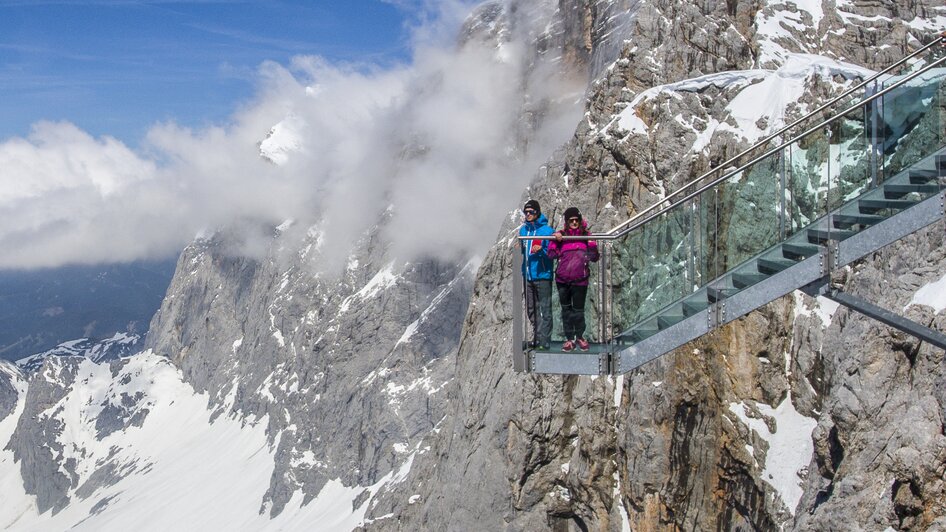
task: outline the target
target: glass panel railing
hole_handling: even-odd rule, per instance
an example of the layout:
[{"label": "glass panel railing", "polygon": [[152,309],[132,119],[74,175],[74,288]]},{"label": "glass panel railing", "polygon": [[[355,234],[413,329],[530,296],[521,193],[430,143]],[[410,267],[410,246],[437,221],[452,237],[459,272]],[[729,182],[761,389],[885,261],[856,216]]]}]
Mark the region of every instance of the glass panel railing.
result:
[{"label": "glass panel railing", "polygon": [[786,236],[791,236],[806,228],[825,213],[829,186],[827,175],[829,155],[829,142],[827,130],[819,129],[786,146],[781,152],[785,160],[786,182]]},{"label": "glass panel railing", "polygon": [[831,192],[828,198],[828,208],[832,209],[864,192],[872,183],[870,143],[866,118],[867,112],[862,108],[848,113],[831,123],[829,175],[831,182]]},{"label": "glass panel railing", "polygon": [[[599,302],[601,297],[599,277],[600,271],[597,262],[593,262],[589,264],[589,277],[587,285],[577,285],[559,286],[557,282],[552,282],[552,316],[553,320],[552,335],[553,351],[560,347],[566,340],[575,339],[576,333],[589,342],[597,343],[602,341],[599,332]],[[576,305],[581,303],[581,291],[584,291],[583,311],[579,312]],[[570,303],[567,308],[562,305],[562,295],[568,298]],[[565,320],[569,320],[570,324],[566,333]],[[560,263],[556,261],[556,267]]]},{"label": "glass panel railing", "polygon": [[[883,180],[892,177],[934,151],[944,145],[943,117],[944,113],[944,79],[946,79],[946,69],[937,68],[923,74],[886,94],[881,98],[879,116],[879,149],[882,159]],[[894,78],[884,84],[888,86],[898,80]]]},{"label": "glass panel railing", "polygon": [[[929,70],[867,104],[846,106],[847,112],[830,120],[694,196],[695,187],[675,193],[677,203],[609,243],[611,267],[602,270],[592,267],[586,306],[586,338],[594,342],[638,342],[708,307],[707,297],[729,297],[813,254],[829,240],[841,240],[882,220],[917,196],[920,200],[939,192],[945,165],[934,157],[946,146],[946,69]],[[561,306],[553,284],[554,340],[563,341]],[[601,332],[600,322],[605,320],[614,336]],[[889,80],[869,92],[875,93],[890,86]],[[603,274],[607,283],[598,283]]]},{"label": "glass panel railing", "polygon": [[718,199],[720,206],[717,225],[720,229],[719,255],[717,259],[717,268],[721,271],[726,271],[752,257],[776,243],[779,238],[779,208],[778,177],[780,157],[775,153],[735,175],[719,185]]},{"label": "glass panel railing", "polygon": [[619,332],[655,313],[670,303],[691,293],[699,287],[704,276],[703,261],[705,239],[701,237],[699,210],[694,201],[689,201],[679,207],[667,212],[615,242],[612,272],[612,286],[614,290],[614,306],[613,326],[615,331]]}]

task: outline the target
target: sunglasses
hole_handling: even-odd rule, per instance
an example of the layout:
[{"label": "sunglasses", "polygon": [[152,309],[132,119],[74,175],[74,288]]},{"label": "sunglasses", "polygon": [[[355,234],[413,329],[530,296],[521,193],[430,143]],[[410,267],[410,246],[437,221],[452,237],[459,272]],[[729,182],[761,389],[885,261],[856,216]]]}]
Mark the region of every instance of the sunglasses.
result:
[{"label": "sunglasses", "polygon": [[580,218],[569,218],[569,219],[565,221],[570,224],[575,224],[580,223]]},{"label": "sunglasses", "polygon": [[534,215],[538,212],[536,211],[531,209],[527,209],[522,212],[527,216]]}]

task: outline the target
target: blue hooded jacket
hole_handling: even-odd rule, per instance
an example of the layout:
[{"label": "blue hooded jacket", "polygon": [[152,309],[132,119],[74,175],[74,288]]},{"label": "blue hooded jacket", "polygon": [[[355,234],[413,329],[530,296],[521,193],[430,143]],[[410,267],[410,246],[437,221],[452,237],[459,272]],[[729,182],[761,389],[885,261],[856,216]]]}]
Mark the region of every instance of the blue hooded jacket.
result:
[{"label": "blue hooded jacket", "polygon": [[[548,256],[547,251],[550,240],[535,241],[542,243],[542,249],[535,253],[530,253],[533,245],[533,240],[525,240],[521,242],[524,255],[523,274],[527,281],[544,280],[551,280],[553,273],[553,261]],[[544,214],[540,214],[536,221],[523,223],[519,231],[519,236],[551,236],[555,231],[548,225],[548,221]]]}]

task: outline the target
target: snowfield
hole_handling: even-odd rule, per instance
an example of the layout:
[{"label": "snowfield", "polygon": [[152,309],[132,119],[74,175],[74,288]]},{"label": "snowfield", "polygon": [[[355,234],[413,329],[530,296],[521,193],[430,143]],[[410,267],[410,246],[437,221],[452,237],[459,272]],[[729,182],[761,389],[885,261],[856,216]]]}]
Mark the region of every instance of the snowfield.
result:
[{"label": "snowfield", "polygon": [[[63,447],[59,462],[75,457],[77,481],[69,492],[70,503],[58,513],[39,513],[35,497],[25,493],[20,467],[9,450],[0,450],[0,530],[286,530],[349,530],[361,524],[372,497],[365,499],[357,510],[351,502],[367,490],[372,496],[389,483],[402,480],[411,466],[410,455],[401,470],[369,488],[345,486],[336,481],[329,482],[316,499],[303,506],[300,492],[277,518],[271,519],[263,499],[274,470],[274,452],[279,436],[271,443],[266,433],[267,419],[242,418],[239,414],[214,416],[207,394],[198,393],[182,380],[181,372],[165,358],[146,352],[127,359],[116,376],[109,366],[82,359],[74,385],[63,399],[44,411],[40,417],[58,419],[64,428],[56,440]],[[10,364],[0,368],[9,375],[20,397],[13,412],[0,422],[0,449],[7,447],[25,407],[28,384]],[[96,422],[106,405],[119,407],[126,396],[124,420],[144,414],[144,423],[100,437]],[[77,492],[102,468],[113,468],[121,479],[113,484],[99,487],[84,498]],[[55,379],[62,366],[60,359],[50,359],[39,378]],[[128,408],[128,397],[136,398],[134,406]]]}]

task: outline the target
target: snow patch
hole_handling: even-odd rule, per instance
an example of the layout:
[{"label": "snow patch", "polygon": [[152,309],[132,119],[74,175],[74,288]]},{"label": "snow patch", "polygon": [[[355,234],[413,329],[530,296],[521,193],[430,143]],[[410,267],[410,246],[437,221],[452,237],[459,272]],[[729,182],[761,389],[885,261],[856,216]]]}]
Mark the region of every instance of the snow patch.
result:
[{"label": "snow patch", "polygon": [[946,308],[946,274],[938,280],[928,283],[920,288],[914,295],[911,300],[903,309],[905,312],[910,306],[917,305],[924,305],[933,308],[935,313],[938,314]]},{"label": "snow patch", "polygon": [[395,284],[398,278],[394,273],[394,262],[392,261],[383,268],[362,288],[354,294],[346,298],[339,307],[339,312],[343,313],[349,309],[352,302],[359,299],[363,300],[369,298]]},{"label": "snow patch", "polygon": [[794,321],[797,321],[800,316],[817,316],[822,323],[824,328],[829,327],[833,321],[833,317],[839,308],[839,304],[829,299],[822,296],[818,296],[814,299],[808,298],[801,292],[797,290],[793,292],[793,297],[795,301],[794,310]]},{"label": "snow patch", "polygon": [[814,448],[811,435],[818,421],[796,412],[790,393],[783,402],[774,409],[768,405],[757,403],[756,407],[761,415],[774,421],[775,431],[771,432],[763,419],[750,417],[751,407],[743,403],[730,403],[729,410],[769,445],[761,478],[774,488],[793,515],[803,494],[801,474],[810,463]]},{"label": "snow patch", "polygon": [[286,164],[289,160],[290,154],[303,151],[307,125],[305,121],[298,116],[290,114],[285,119],[273,126],[266,138],[259,145],[260,156],[279,166]]}]

